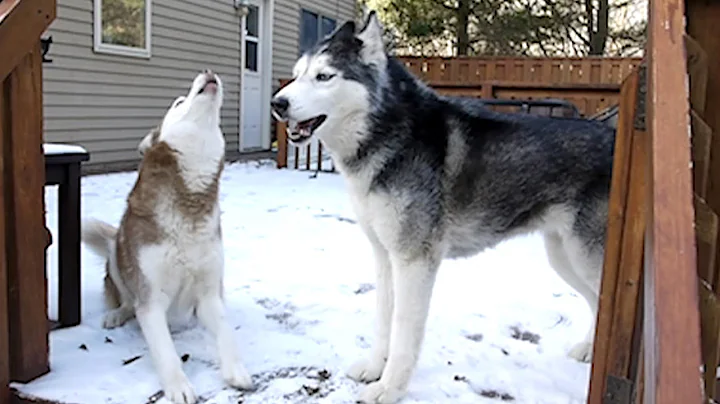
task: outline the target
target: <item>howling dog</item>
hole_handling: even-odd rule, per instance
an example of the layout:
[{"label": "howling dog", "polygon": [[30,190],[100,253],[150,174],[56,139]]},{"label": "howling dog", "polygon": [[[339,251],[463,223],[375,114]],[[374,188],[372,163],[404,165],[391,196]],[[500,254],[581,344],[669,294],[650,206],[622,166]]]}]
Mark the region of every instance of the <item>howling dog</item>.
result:
[{"label": "howling dog", "polygon": [[381,25],[372,11],[359,31],[352,21],[345,23],[299,58],[294,67],[294,80],[275,94],[271,103],[274,117],[287,123],[290,142],[303,146],[315,135],[323,144],[346,181],[358,223],[373,248],[377,273],[376,332],[368,357],[352,365],[347,374],[352,378],[369,383],[359,397],[364,403],[394,403],[404,395],[420,354],[434,282],[442,259],[472,256],[517,235],[541,232],[552,268],[573,288],[585,298],[593,314],[593,323],[584,339],[569,351],[570,356],[580,361],[590,361],[601,277],[615,130],[597,122],[495,112],[484,107],[480,100],[441,96],[411,74],[404,65],[386,51]]},{"label": "howling dog", "polygon": [[165,395],[173,403],[190,404],[196,402],[195,393],[183,370],[168,327],[168,315],[188,320],[195,313],[201,324],[211,332],[216,340],[222,376],[227,383],[235,388],[250,389],[253,385],[251,377],[242,364],[235,343],[232,329],[225,319],[223,293],[224,256],[218,195],[220,177],[224,164],[225,140],[219,126],[223,94],[222,82],[216,74],[207,70],[195,77],[188,95],[177,98],[167,111],[160,127],[150,132],[138,146],[143,157],[136,182],[127,199],[127,206],[118,228],[96,219],[83,222],[82,240],[96,253],[106,258],[105,297],[110,310],[104,316],[103,327],[112,328],[122,325],[135,316],[146,341]]}]

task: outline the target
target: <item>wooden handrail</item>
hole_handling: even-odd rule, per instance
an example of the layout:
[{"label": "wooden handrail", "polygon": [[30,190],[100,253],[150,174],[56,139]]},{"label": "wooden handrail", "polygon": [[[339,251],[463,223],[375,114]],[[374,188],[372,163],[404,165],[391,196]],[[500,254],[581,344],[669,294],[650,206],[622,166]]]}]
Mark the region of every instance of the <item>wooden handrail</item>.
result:
[{"label": "wooden handrail", "polygon": [[657,404],[703,403],[701,382],[700,327],[698,308],[698,297],[692,180],[690,162],[690,130],[687,77],[683,36],[685,32],[684,0],[650,0],[649,5],[648,84],[646,101],[649,135],[650,160],[648,165],[650,206],[645,245],[644,342],[645,386],[644,403]]},{"label": "wooden handrail", "polygon": [[21,0],[3,0],[1,1],[0,2],[0,25],[6,17],[17,5],[20,1]]},{"label": "wooden handrail", "polygon": [[39,41],[40,36],[55,18],[56,13],[55,0],[5,0],[0,3],[0,49],[2,49],[2,56],[0,60],[0,81],[4,80],[15,67]]}]

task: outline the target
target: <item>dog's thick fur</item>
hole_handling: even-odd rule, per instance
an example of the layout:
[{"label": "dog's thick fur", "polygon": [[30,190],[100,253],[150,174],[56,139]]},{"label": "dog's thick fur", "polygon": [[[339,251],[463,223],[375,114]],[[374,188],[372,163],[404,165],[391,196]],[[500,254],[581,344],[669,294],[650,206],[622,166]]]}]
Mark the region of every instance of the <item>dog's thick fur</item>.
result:
[{"label": "dog's thick fur", "polygon": [[[372,382],[361,392],[360,401],[367,403],[394,403],[404,395],[420,353],[436,273],[443,259],[471,256],[515,236],[537,231],[543,234],[550,264],[564,280],[586,299],[595,318],[601,275],[614,138],[613,129],[591,121],[492,112],[475,100],[440,96],[409,73],[402,64],[386,52],[380,24],[372,11],[359,32],[352,21],[344,24],[300,58],[294,68],[294,80],[272,98],[273,115],[288,122],[288,135],[293,144],[305,144],[314,134],[323,142],[346,181],[357,217],[374,250],[377,274],[377,314],[375,339],[368,357],[351,366],[347,374],[358,381]],[[591,359],[594,324],[585,338],[568,352],[582,362]]]},{"label": "dog's thick fur", "polygon": [[188,94],[175,100],[167,112],[161,125],[146,136],[138,147],[143,156],[137,180],[127,199],[127,206],[118,228],[96,219],[83,222],[83,242],[98,254],[106,258],[105,297],[110,310],[105,314],[103,326],[109,328],[120,326],[135,315],[146,340],[165,395],[174,403],[189,404],[196,402],[195,392],[183,371],[168,328],[168,314],[188,320],[195,312],[200,321],[216,338],[222,375],[228,384],[240,388],[252,388],[252,379],[240,361],[231,326],[225,320],[223,296],[224,257],[218,196],[220,175],[223,169],[225,148],[224,137],[219,127],[223,92],[221,79],[209,70],[196,77]]}]

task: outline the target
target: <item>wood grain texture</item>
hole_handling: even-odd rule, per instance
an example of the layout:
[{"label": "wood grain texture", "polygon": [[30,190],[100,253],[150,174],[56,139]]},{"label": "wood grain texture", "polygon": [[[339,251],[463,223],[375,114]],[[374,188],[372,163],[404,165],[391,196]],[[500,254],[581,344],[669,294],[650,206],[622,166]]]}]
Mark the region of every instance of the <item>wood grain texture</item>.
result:
[{"label": "wood grain texture", "polygon": [[0,79],[0,403],[5,403],[9,402],[11,394],[8,384],[10,380],[10,366],[8,300],[6,237],[9,233],[6,224],[6,199],[7,189],[4,179],[6,175],[5,162],[5,156],[8,151],[5,146],[6,142],[6,138],[9,138],[9,120],[7,114],[7,92],[5,91],[6,85],[4,81]]},{"label": "wood grain texture", "polygon": [[40,43],[40,36],[55,18],[56,8],[55,0],[18,0],[6,13],[0,24],[0,46],[3,56],[0,60],[0,80],[5,78],[25,56],[28,51]]},{"label": "wood grain texture", "polygon": [[636,333],[641,333],[641,329],[636,329],[638,311],[638,299],[643,263],[643,252],[647,211],[647,191],[646,170],[648,159],[647,132],[631,128],[631,132],[625,135],[632,138],[628,191],[623,228],[615,296],[608,353],[608,364],[607,373],[632,380],[631,370],[637,363],[637,352],[634,352],[636,337]]},{"label": "wood grain texture", "polygon": [[632,140],[631,134],[635,103],[638,74],[634,72],[624,82],[621,90],[617,134],[615,140],[611,186],[608,208],[608,217],[603,266],[603,274],[599,299],[595,338],[588,399],[588,404],[600,404],[604,393],[607,371],[608,352],[618,273],[623,229],[623,224],[626,220],[625,213],[625,208],[627,200]]},{"label": "wood grain texture", "polygon": [[6,162],[5,173],[6,203],[11,204],[11,209],[6,209],[6,223],[11,230],[12,239],[7,244],[9,296],[11,379],[23,382],[31,380],[49,371],[48,352],[47,290],[45,268],[45,252],[46,236],[44,222],[44,163],[42,147],[42,67],[40,45],[38,41],[29,54],[17,65],[8,78],[9,90],[10,135],[5,137],[5,153],[2,158]]},{"label": "wood grain texture", "polygon": [[700,325],[699,320],[692,182],[690,159],[689,107],[687,97],[687,75],[684,43],[684,4],[682,0],[651,0],[649,4],[648,79],[648,116],[650,159],[648,167],[651,208],[646,236],[645,259],[645,317],[644,326],[645,402],[651,404],[702,403],[703,399],[701,384]]}]

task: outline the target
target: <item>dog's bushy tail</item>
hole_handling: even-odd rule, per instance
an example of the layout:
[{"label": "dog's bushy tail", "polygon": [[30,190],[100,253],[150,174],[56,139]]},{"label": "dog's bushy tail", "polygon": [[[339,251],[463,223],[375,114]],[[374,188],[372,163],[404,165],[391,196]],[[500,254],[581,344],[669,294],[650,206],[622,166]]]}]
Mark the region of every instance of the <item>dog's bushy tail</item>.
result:
[{"label": "dog's bushy tail", "polygon": [[88,219],[83,221],[81,234],[82,242],[86,244],[92,251],[106,259],[109,258],[117,233],[117,228],[105,222],[98,219]]},{"label": "dog's bushy tail", "polygon": [[121,299],[120,294],[110,275],[110,262],[109,260],[113,245],[115,241],[117,233],[117,228],[103,221],[96,219],[89,219],[82,222],[82,232],[81,236],[82,240],[92,251],[106,259],[106,271],[104,279],[104,295],[107,308],[112,309],[119,307],[121,303]]}]

